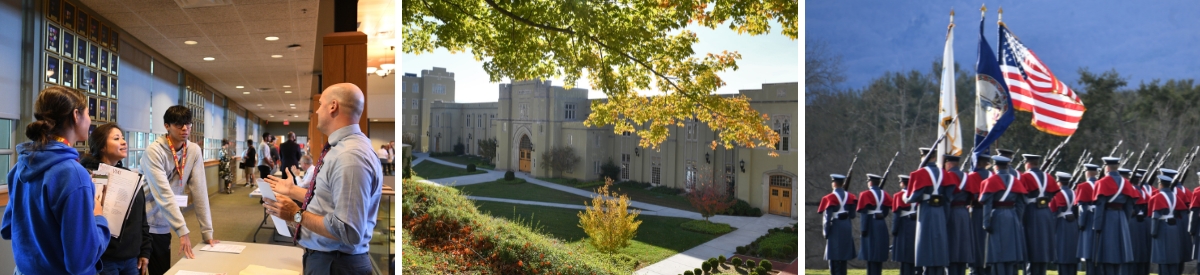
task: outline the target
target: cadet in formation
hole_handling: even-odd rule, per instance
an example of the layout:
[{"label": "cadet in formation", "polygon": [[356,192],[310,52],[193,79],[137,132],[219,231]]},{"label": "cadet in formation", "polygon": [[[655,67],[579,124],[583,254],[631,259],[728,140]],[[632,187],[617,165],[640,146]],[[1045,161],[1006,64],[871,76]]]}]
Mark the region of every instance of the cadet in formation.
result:
[{"label": "cadet in formation", "polygon": [[1171,185],[1174,178],[1159,174],[1158,178],[1160,189],[1149,201],[1149,210],[1153,213],[1150,234],[1153,240],[1153,246],[1151,254],[1151,262],[1159,265],[1158,274],[1163,275],[1181,275],[1183,263],[1187,261],[1188,255],[1178,253],[1184,244],[1179,238],[1180,232],[1185,231],[1176,215],[1185,215],[1186,207],[1181,199],[1187,199],[1180,196]]},{"label": "cadet in formation", "polygon": [[975,227],[972,227],[969,207],[974,200],[973,196],[966,189],[968,176],[959,169],[960,157],[952,155],[944,155],[943,168],[948,172],[946,177],[954,186],[950,196],[950,211],[948,216],[949,256],[950,265],[947,272],[951,275],[965,275],[967,265],[976,262],[975,256],[976,248]]},{"label": "cadet in formation", "polygon": [[922,275],[923,271],[915,267],[916,212],[917,203],[905,203],[905,198],[909,197],[907,189],[909,181],[909,175],[898,175],[900,191],[894,195],[892,200],[893,220],[892,236],[894,237],[892,248],[892,260],[901,263],[900,275]]},{"label": "cadet in formation", "polygon": [[852,220],[855,216],[853,211],[856,205],[855,195],[848,192],[843,189],[846,177],[839,174],[832,174],[832,192],[822,198],[817,211],[823,214],[823,235],[827,241],[825,249],[825,259],[829,261],[831,275],[847,275],[847,261],[855,258],[854,242],[852,234]]},{"label": "cadet in formation", "polygon": [[1053,213],[1049,207],[1049,202],[1060,189],[1053,176],[1040,170],[1041,155],[1023,154],[1025,160],[1026,172],[1020,177],[1021,181],[1028,193],[1025,194],[1024,201],[1026,205],[1023,222],[1025,232],[1027,253],[1029,263],[1024,274],[1033,275],[1045,275],[1048,263],[1054,262],[1054,244],[1053,239],[1055,222]]},{"label": "cadet in formation", "polygon": [[[1190,219],[1186,228],[1193,242],[1192,250],[1190,254],[1190,259],[1195,259],[1200,258],[1200,200],[1200,194],[1200,187],[1198,187],[1191,192],[1191,197],[1187,198],[1190,202],[1191,215],[1189,215]],[[1198,176],[1200,176],[1200,172],[1196,172]]]},{"label": "cadet in formation", "polygon": [[970,223],[972,234],[975,240],[975,246],[972,252],[974,261],[970,263],[971,269],[971,275],[985,275],[983,259],[986,233],[982,230],[983,220],[983,206],[978,200],[983,181],[987,179],[991,174],[988,170],[987,166],[991,161],[991,156],[985,153],[974,154],[976,158],[974,171],[967,175],[965,190],[968,193],[971,204]]},{"label": "cadet in formation", "polygon": [[987,239],[985,257],[986,268],[994,275],[1014,275],[1018,274],[1019,265],[1027,260],[1026,253],[1024,231],[1021,224],[1021,213],[1024,207],[1023,195],[1027,192],[1017,178],[1018,176],[1007,166],[1012,159],[1002,156],[993,156],[993,162],[995,173],[984,182],[981,192],[980,200],[983,205],[983,229],[988,234]]},{"label": "cadet in formation", "polygon": [[1078,183],[1075,187],[1077,196],[1076,211],[1080,214],[1077,220],[1080,231],[1078,250],[1081,259],[1085,261],[1086,270],[1086,275],[1096,275],[1095,270],[1094,261],[1091,257],[1092,245],[1095,235],[1092,226],[1096,207],[1094,191],[1100,166],[1090,163],[1084,164],[1085,170],[1085,178],[1083,182]]},{"label": "cadet in formation", "polygon": [[[1175,194],[1182,198],[1192,198],[1192,192],[1182,185],[1182,181],[1177,180],[1178,171],[1171,169],[1160,169],[1160,173],[1173,179],[1173,183],[1172,188],[1175,188]],[[1195,260],[1197,258],[1192,257],[1193,251],[1192,252],[1193,241],[1185,227],[1185,230],[1180,231],[1180,240],[1183,244],[1180,251],[1185,257],[1185,261]],[[1180,215],[1178,218],[1183,225],[1190,224],[1190,215]],[[1190,209],[1190,200],[1184,200],[1179,202],[1183,204],[1185,209]]]},{"label": "cadet in formation", "polygon": [[948,195],[951,195],[956,184],[945,179],[952,177],[949,173],[939,168],[933,163],[926,160],[924,156],[929,154],[930,148],[920,148],[922,159],[921,168],[910,173],[910,185],[908,189],[910,194],[905,202],[918,203],[916,250],[915,265],[924,269],[927,275],[944,275],[949,264],[949,246],[947,237],[947,216],[949,205]]},{"label": "cadet in formation", "polygon": [[1120,159],[1113,157],[1104,157],[1106,176],[1097,181],[1095,193],[1095,202],[1098,206],[1096,210],[1092,228],[1097,236],[1092,248],[1093,257],[1089,259],[1095,261],[1098,274],[1105,275],[1119,275],[1120,265],[1133,262],[1130,235],[1127,218],[1139,194],[1128,181],[1118,171]]},{"label": "cadet in formation", "polygon": [[1127,270],[1121,273],[1128,275],[1149,275],[1150,269],[1150,259],[1151,239],[1149,234],[1150,224],[1152,222],[1147,220],[1149,213],[1147,206],[1149,200],[1155,191],[1151,186],[1153,182],[1146,182],[1145,179],[1147,170],[1142,169],[1138,169],[1133,172],[1130,181],[1138,191],[1139,196],[1135,201],[1133,212],[1135,217],[1129,221],[1130,236],[1133,255],[1133,262],[1125,265]]},{"label": "cadet in formation", "polygon": [[1075,206],[1078,196],[1072,189],[1071,174],[1063,172],[1056,172],[1056,179],[1063,189],[1059,194],[1055,195],[1049,204],[1049,208],[1055,213],[1054,257],[1059,275],[1077,275],[1080,259],[1078,246],[1080,231],[1077,220],[1078,214]]},{"label": "cadet in formation", "polygon": [[882,269],[882,263],[888,260],[889,232],[886,218],[892,209],[892,199],[880,186],[882,179],[879,175],[867,174],[868,180],[868,188],[859,194],[857,206],[860,221],[861,235],[860,259],[867,262],[867,275],[881,275]]}]

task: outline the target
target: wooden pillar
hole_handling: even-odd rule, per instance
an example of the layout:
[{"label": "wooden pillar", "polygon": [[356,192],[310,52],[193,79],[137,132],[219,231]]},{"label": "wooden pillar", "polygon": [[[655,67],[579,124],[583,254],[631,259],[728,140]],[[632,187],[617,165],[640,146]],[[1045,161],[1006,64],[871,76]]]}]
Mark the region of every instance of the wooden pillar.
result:
[{"label": "wooden pillar", "polygon": [[[366,99],[367,93],[367,36],[364,32],[339,32],[327,34],[323,38],[322,84],[321,91],[335,84],[342,83],[353,83],[363,91],[364,99],[363,112],[359,122],[360,129],[364,133],[369,133],[367,115]],[[314,154],[319,153],[323,145],[327,140],[327,136],[319,132],[316,127],[318,122],[314,112],[310,120],[310,139],[314,149]],[[319,106],[320,93],[312,97],[311,109],[316,110]]]}]

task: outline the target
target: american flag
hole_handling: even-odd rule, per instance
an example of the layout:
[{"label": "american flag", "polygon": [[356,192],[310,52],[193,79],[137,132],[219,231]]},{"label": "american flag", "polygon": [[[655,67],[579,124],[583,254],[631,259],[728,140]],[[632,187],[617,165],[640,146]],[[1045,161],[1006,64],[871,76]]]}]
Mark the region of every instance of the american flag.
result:
[{"label": "american flag", "polygon": [[1032,125],[1041,131],[1060,136],[1068,136],[1074,133],[1083,114],[1086,109],[1076,93],[1054,76],[1046,65],[1029,49],[1022,44],[1018,39],[1005,25],[1001,24],[999,28],[999,43],[1000,67],[1009,89],[1014,108],[1018,110],[1033,113]]}]

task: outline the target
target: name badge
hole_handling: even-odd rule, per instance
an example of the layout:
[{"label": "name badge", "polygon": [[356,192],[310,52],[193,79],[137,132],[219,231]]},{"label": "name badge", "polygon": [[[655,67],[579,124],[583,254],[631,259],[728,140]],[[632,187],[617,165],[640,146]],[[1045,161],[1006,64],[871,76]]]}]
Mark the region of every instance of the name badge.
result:
[{"label": "name badge", "polygon": [[182,195],[177,195],[173,198],[175,198],[176,205],[182,208],[186,207],[188,203],[188,196]]}]

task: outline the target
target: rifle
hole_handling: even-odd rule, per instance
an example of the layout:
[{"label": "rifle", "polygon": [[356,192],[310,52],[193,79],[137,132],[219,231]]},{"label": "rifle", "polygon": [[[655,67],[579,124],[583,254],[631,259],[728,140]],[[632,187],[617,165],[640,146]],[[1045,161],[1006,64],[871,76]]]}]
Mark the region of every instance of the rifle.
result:
[{"label": "rifle", "polygon": [[[937,147],[948,135],[948,131],[951,127],[947,127],[941,134],[939,137],[930,148],[930,150],[922,159],[917,169],[921,169],[929,160],[934,153],[938,152]],[[961,114],[964,110],[956,114],[950,122],[950,124],[955,123]]]},{"label": "rifle", "polygon": [[1140,163],[1145,152],[1148,147],[1149,143],[1146,143],[1137,160],[1135,163],[1133,170],[1136,171],[1137,167],[1141,166],[1140,165]]},{"label": "rifle", "polygon": [[1115,145],[1111,151],[1110,150],[1109,156],[1112,156],[1120,146],[1123,142],[1123,140],[1119,140],[1118,144],[1116,146]]},{"label": "rifle", "polygon": [[1148,170],[1148,175],[1144,176],[1141,183],[1146,183],[1153,182],[1148,180],[1150,178],[1150,174],[1152,174],[1159,170],[1164,165],[1166,160],[1169,158],[1172,153],[1173,147],[1169,147],[1167,152],[1157,161],[1157,166],[1156,164],[1152,170]]},{"label": "rifle", "polygon": [[1075,179],[1076,179],[1078,174],[1081,170],[1079,169],[1084,165],[1083,161],[1088,153],[1088,152],[1087,148],[1080,155],[1079,159],[1077,161],[1071,174],[1071,183],[1076,183]]},{"label": "rifle", "polygon": [[1176,184],[1180,184],[1184,182],[1189,175],[1188,174],[1187,170],[1189,170],[1193,160],[1200,151],[1200,146],[1196,146],[1189,155],[1191,156],[1186,156],[1184,160],[1185,164],[1181,166],[1179,172],[1173,180],[1172,185]]},{"label": "rifle", "polygon": [[1058,151],[1062,150],[1063,145],[1067,145],[1068,142],[1070,142],[1070,138],[1075,137],[1075,134],[1070,134],[1070,136],[1067,136],[1067,139],[1063,139],[1062,143],[1058,143],[1057,147],[1050,151],[1050,154],[1046,154],[1045,160],[1042,164],[1042,171],[1046,171],[1046,168],[1051,168],[1050,163],[1055,161],[1055,157],[1058,157]]},{"label": "rifle", "polygon": [[852,173],[854,166],[857,162],[858,156],[861,151],[861,147],[856,150],[854,159],[853,159],[849,169],[847,172],[845,181],[847,185],[851,184],[852,182]]},{"label": "rifle", "polygon": [[879,184],[879,188],[883,188],[889,178],[890,173],[890,169],[891,169],[897,157],[900,152],[898,151],[897,151],[889,163],[885,171],[885,173],[883,173],[882,178]]}]

